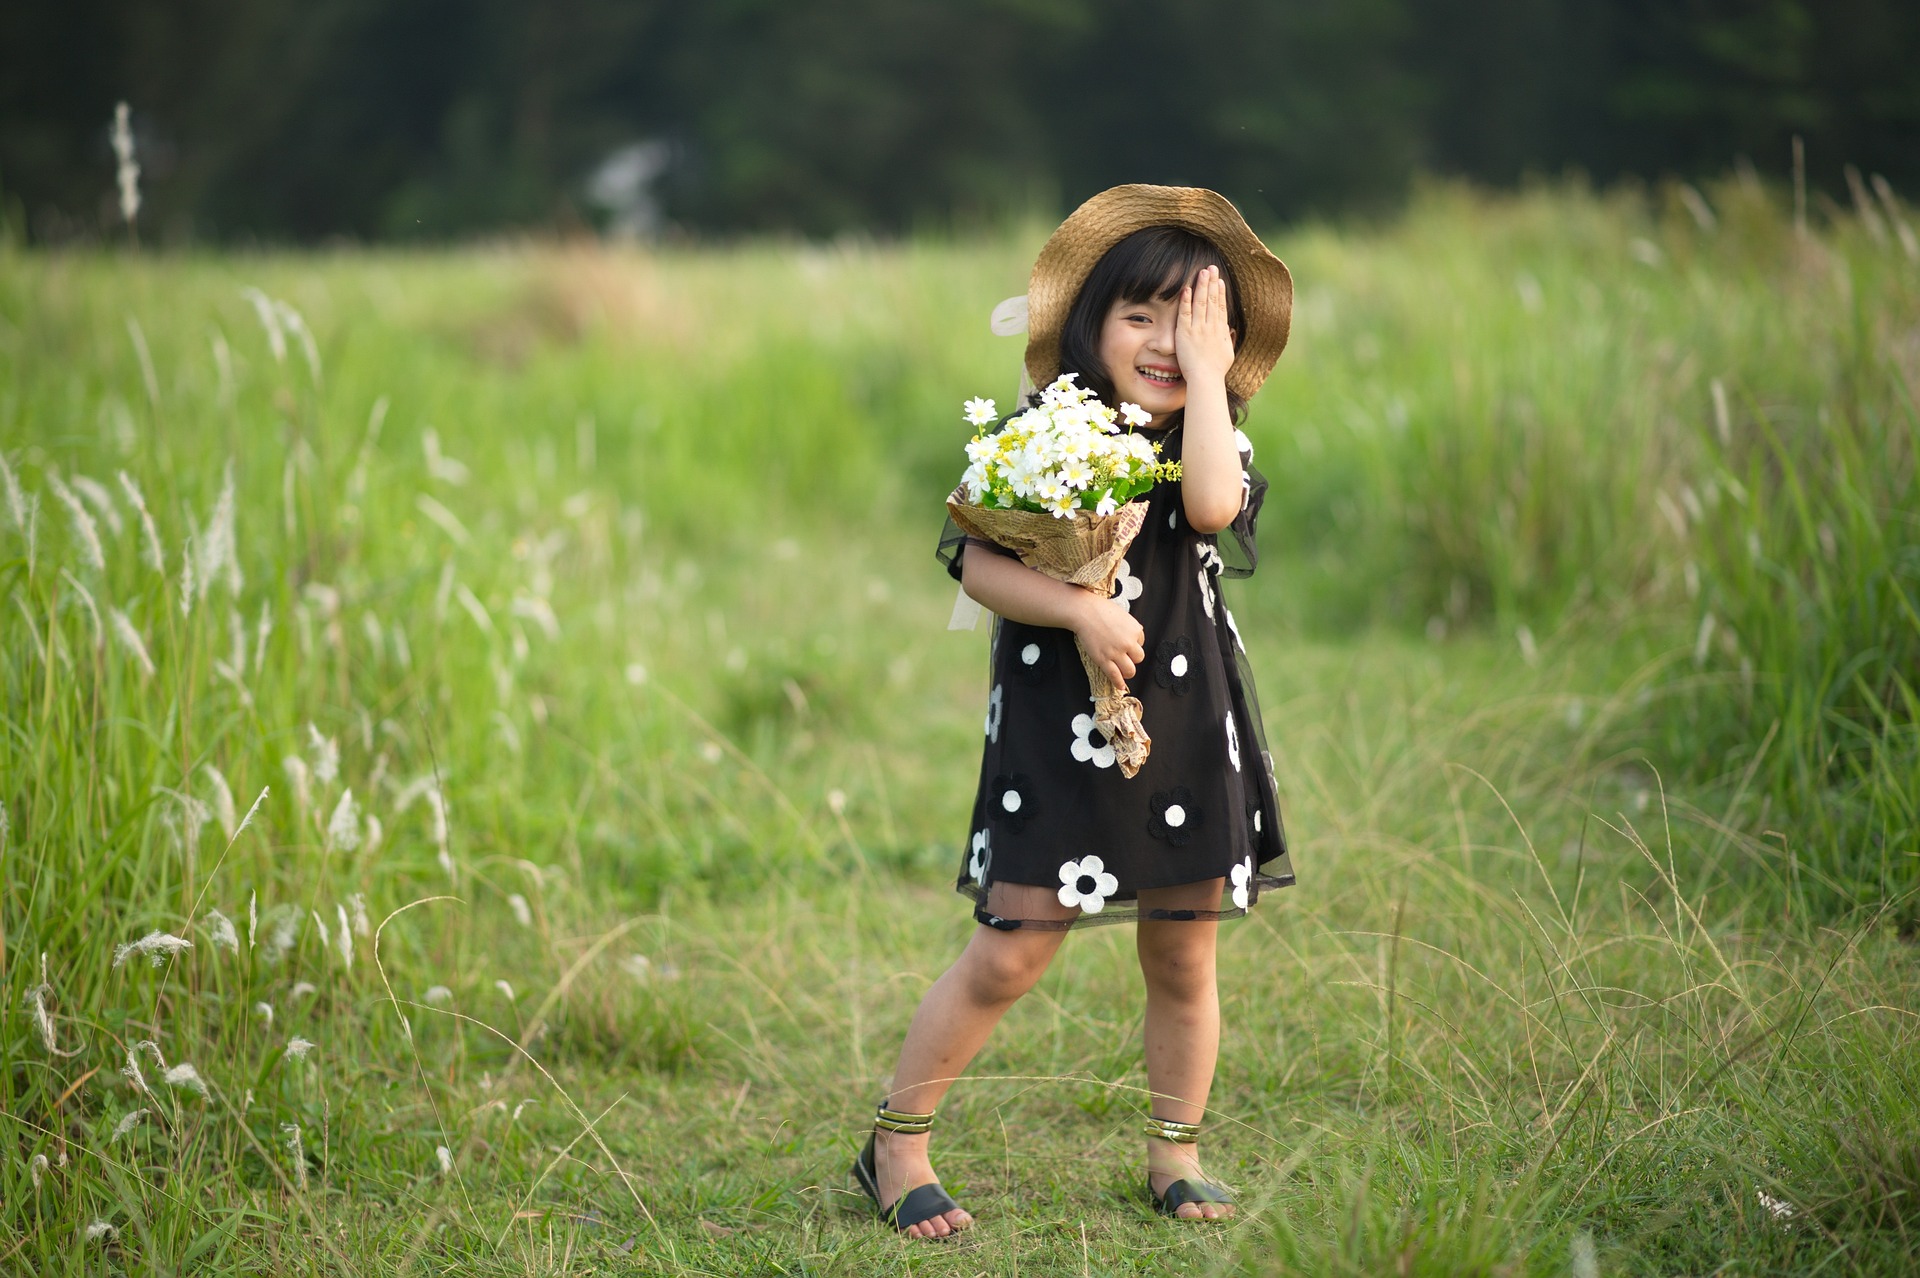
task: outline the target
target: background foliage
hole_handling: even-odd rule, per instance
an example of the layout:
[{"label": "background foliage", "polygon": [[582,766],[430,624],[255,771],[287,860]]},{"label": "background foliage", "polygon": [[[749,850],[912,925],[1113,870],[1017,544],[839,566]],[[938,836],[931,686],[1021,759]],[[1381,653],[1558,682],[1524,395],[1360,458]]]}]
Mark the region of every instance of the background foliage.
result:
[{"label": "background foliage", "polygon": [[689,231],[895,231],[1055,212],[1116,181],[1196,182],[1225,191],[1259,224],[1319,212],[1394,207],[1418,172],[1507,184],[1530,172],[1702,177],[1744,156],[1767,175],[1787,172],[1792,135],[1805,137],[1814,187],[1844,196],[1843,164],[1920,186],[1920,10],[1898,0],[1655,3],[1651,0],[1204,0],[1172,5],[1130,0],[716,0],[561,0],[532,6],[504,0],[201,0],[165,5],[86,0],[69,5],[15,4],[0,12],[0,197],[36,239],[88,238],[111,225],[112,169],[105,131],[116,99],[132,102],[146,176],[148,232],[172,239],[447,238],[500,227],[569,226],[603,215],[583,196],[586,176],[613,148],[645,138],[664,142],[670,160],[655,189],[669,222]]}]

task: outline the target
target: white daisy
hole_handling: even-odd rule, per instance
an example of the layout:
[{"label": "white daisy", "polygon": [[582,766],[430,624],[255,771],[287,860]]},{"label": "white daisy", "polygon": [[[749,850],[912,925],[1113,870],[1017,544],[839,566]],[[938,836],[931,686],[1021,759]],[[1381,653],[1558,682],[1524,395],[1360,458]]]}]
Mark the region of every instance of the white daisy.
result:
[{"label": "white daisy", "polygon": [[1112,597],[1126,610],[1131,613],[1131,602],[1142,595],[1144,588],[1143,582],[1132,574],[1127,560],[1123,558],[1119,563],[1114,581]]},{"label": "white daisy", "polygon": [[984,884],[991,863],[990,832],[984,829],[973,834],[969,864],[970,877],[977,883]]},{"label": "white daisy", "polygon": [[1091,762],[1097,767],[1104,769],[1113,766],[1115,759],[1115,750],[1103,731],[1099,732],[1099,744],[1095,744],[1094,735],[1098,729],[1094,717],[1084,712],[1075,716],[1072,722],[1072,730],[1076,736],[1070,748],[1072,756],[1078,761]]},{"label": "white daisy", "polygon": [[996,415],[996,405],[992,399],[974,398],[966,401],[964,405],[966,420],[975,427],[985,425],[993,421]]},{"label": "white daisy", "polygon": [[1138,405],[1128,402],[1123,402],[1120,406],[1119,411],[1121,418],[1131,427],[1143,427],[1149,425],[1152,419],[1150,414]]},{"label": "white daisy", "polygon": [[1078,907],[1088,913],[1098,913],[1103,909],[1107,898],[1118,890],[1117,878],[1105,870],[1103,859],[1096,855],[1089,855],[1078,861],[1067,861],[1060,867],[1059,874],[1062,885],[1058,891],[1058,898],[1062,905],[1068,908]]},{"label": "white daisy", "polygon": [[1246,860],[1234,866],[1231,871],[1232,899],[1236,908],[1243,910],[1248,908],[1253,869],[1250,855]]},{"label": "white daisy", "polygon": [[996,685],[990,694],[989,707],[984,726],[985,733],[990,741],[997,743],[1002,718],[1004,690],[1002,685]]},{"label": "white daisy", "polygon": [[1226,736],[1228,756],[1236,771],[1240,770],[1240,754],[1237,729],[1233,715],[1230,710],[1225,718]]}]

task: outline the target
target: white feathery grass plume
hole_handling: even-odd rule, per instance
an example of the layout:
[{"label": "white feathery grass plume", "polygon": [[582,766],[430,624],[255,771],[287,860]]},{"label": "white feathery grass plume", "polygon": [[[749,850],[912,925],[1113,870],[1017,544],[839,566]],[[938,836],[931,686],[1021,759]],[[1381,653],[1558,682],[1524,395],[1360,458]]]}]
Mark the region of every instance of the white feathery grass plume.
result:
[{"label": "white feathery grass plume", "polygon": [[193,605],[200,591],[200,586],[196,579],[196,553],[193,534],[189,533],[183,540],[179,581],[179,607],[183,617],[190,617]]},{"label": "white feathery grass plume", "polygon": [[231,790],[224,776],[214,764],[209,761],[202,769],[208,779],[212,793],[212,812],[230,841],[237,833],[236,810]]},{"label": "white feathery grass plume", "polygon": [[165,578],[165,554],[155,523],[137,483],[124,469],[117,473],[117,479],[128,502],[139,518],[142,532],[143,561],[158,575]]},{"label": "white feathery grass plume", "polygon": [[[37,1192],[41,1189],[45,1177],[51,1166],[46,1154],[35,1154],[29,1163],[30,1177],[33,1189]],[[446,1147],[441,1147],[443,1154]]]},{"label": "white feathery grass plume", "polygon": [[50,472],[46,476],[46,481],[56,497],[69,511],[86,562],[99,571],[105,570],[105,557],[94,518],[77,496],[57,475]]},{"label": "white feathery grass plume", "polygon": [[124,532],[124,523],[109,491],[104,485],[84,474],[74,473],[69,481],[73,489],[93,510],[99,519],[106,524],[111,535],[117,538]]},{"label": "white feathery grass plume", "polygon": [[467,547],[471,541],[471,536],[464,524],[448,507],[425,493],[416,496],[416,509],[444,531],[458,547]]},{"label": "white feathery grass plume", "polygon": [[126,1063],[120,1071],[135,1091],[141,1094],[151,1096],[152,1094],[139,1064],[136,1048],[128,1048],[126,1052]]},{"label": "white feathery grass plume", "polygon": [[511,984],[504,979],[497,979],[494,983],[495,988],[510,1002],[515,1001],[515,993]]},{"label": "white feathery grass plume", "polygon": [[455,587],[455,598],[472,619],[478,628],[488,635],[493,635],[495,628],[491,616],[483,604],[463,582]]},{"label": "white feathery grass plume", "polygon": [[[258,917],[257,890],[252,890],[249,897],[248,916],[248,945],[250,953],[255,947],[258,933]],[[252,811],[247,816],[251,819]]]},{"label": "white feathery grass plume", "polygon": [[406,632],[399,622],[395,621],[389,628],[390,640],[396,660],[403,671],[411,671],[411,652]]},{"label": "white feathery grass plume", "polygon": [[94,637],[94,646],[96,651],[103,650],[105,643],[105,634],[99,611],[91,592],[63,566],[60,571],[62,579],[70,585],[81,600],[91,620]]},{"label": "white feathery grass plume", "polygon": [[112,1132],[109,1143],[116,1143],[125,1137],[151,1113],[150,1109],[142,1108],[131,1112],[119,1120]]},{"label": "white feathery grass plume", "polygon": [[236,839],[252,822],[255,816],[270,793],[270,787],[265,786],[235,828],[233,835]]},{"label": "white feathery grass plume", "polygon": [[316,910],[310,910],[311,917],[319,933],[321,950],[328,951],[334,948],[330,930]]},{"label": "white feathery grass plume", "polygon": [[211,943],[218,947],[225,947],[237,954],[239,950],[239,940],[234,923],[218,909],[210,909],[205,926],[208,930]]},{"label": "white feathery grass plume", "polygon": [[116,159],[116,182],[118,189],[120,211],[124,221],[131,227],[135,222],[141,206],[139,183],[141,170],[135,154],[134,140],[130,123],[130,105],[124,100],[116,103],[110,140]]},{"label": "white feathery grass plume", "polygon": [[4,853],[8,846],[10,838],[10,819],[7,808],[4,802],[0,802],[0,853]]},{"label": "white feathery grass plume", "polygon": [[336,903],[337,921],[337,942],[344,966],[351,967],[354,959],[354,949],[353,934],[345,905]]},{"label": "white feathery grass plume", "polygon": [[193,943],[185,938],[161,931],[155,930],[136,941],[117,945],[112,966],[117,969],[130,957],[139,956],[147,957],[154,968],[160,967],[167,958],[191,948]]},{"label": "white feathery grass plume", "polygon": [[351,853],[359,847],[361,839],[359,814],[353,798],[352,789],[344,790],[329,819],[326,834],[327,849]]},{"label": "white feathery grass plume", "polygon": [[521,595],[513,599],[510,610],[512,615],[533,621],[549,641],[557,640],[561,632],[557,617],[548,601],[543,597]]},{"label": "white feathery grass plume", "polygon": [[309,752],[312,756],[314,779],[323,786],[331,784],[338,775],[340,756],[337,741],[322,735],[311,720],[308,725],[309,741]]},{"label": "white feathery grass plume", "polygon": [[9,512],[16,526],[24,532],[26,528],[27,518],[25,501],[15,473],[7,461],[4,451],[0,451],[0,486],[4,487]]},{"label": "white feathery grass plume", "polygon": [[453,997],[451,989],[444,985],[435,985],[428,988],[422,995],[422,1001],[435,1006],[451,1003]]},{"label": "white feathery grass plume", "polygon": [[384,825],[377,816],[368,813],[365,818],[365,828],[363,844],[369,855],[376,851],[382,845],[384,834]]},{"label": "white feathery grass plume", "polygon": [[529,904],[525,896],[518,893],[508,895],[507,901],[518,923],[524,927],[530,927],[533,921]]},{"label": "white feathery grass plume", "polygon": [[430,772],[417,777],[399,789],[393,798],[393,811],[396,816],[402,815],[416,802],[422,799],[435,786],[435,775]]},{"label": "white feathery grass plume", "polygon": [[445,1145],[436,1146],[436,1156],[442,1175],[453,1175],[454,1161],[450,1149]]},{"label": "white feathery grass plume", "polygon": [[155,369],[143,329],[136,317],[129,313],[126,317],[126,326],[139,363],[144,387],[151,405],[157,409],[159,405],[159,387]]},{"label": "white feathery grass plume", "polygon": [[286,338],[273,302],[266,294],[256,287],[249,286],[241,289],[241,294],[252,306],[267,338],[270,350],[277,363],[284,363],[287,351]]},{"label": "white feathery grass plume", "polygon": [[300,917],[295,909],[289,905],[282,905],[270,910],[266,944],[266,956],[270,962],[278,962],[297,942]]},{"label": "white feathery grass plume", "polygon": [[303,980],[295,984],[289,991],[289,1000],[291,1001],[317,993],[317,987],[311,982]]},{"label": "white feathery grass plume", "polygon": [[276,300],[275,308],[284,327],[289,330],[297,337],[313,383],[318,386],[322,379],[321,363],[316,343],[300,312],[285,300]]},{"label": "white feathery grass plume", "polygon": [[305,1192],[308,1188],[308,1174],[302,1136],[302,1129],[298,1123],[289,1123],[281,1125],[281,1130],[285,1134],[288,1153],[294,1168],[294,1179],[299,1190]]},{"label": "white feathery grass plume", "polygon": [[441,449],[437,431],[431,426],[423,431],[422,444],[429,474],[433,478],[457,487],[464,486],[470,478],[470,470],[465,464],[444,454]]},{"label": "white feathery grass plume", "polygon": [[266,644],[273,628],[270,604],[263,601],[260,614],[255,627],[255,646],[253,664],[253,669],[257,671],[263,668]]},{"label": "white feathery grass plume", "polygon": [[244,675],[246,671],[248,648],[244,623],[237,608],[231,608],[228,612],[229,657],[228,662],[236,676]]},{"label": "white feathery grass plume", "polygon": [[144,1050],[152,1057],[156,1065],[164,1070],[166,1066],[165,1058],[157,1042],[150,1039],[138,1040],[134,1046],[136,1052]]},{"label": "white feathery grass plume", "polygon": [[205,1098],[211,1097],[208,1084],[192,1064],[183,1062],[166,1070],[162,1078],[168,1085],[193,1091]]},{"label": "white feathery grass plume", "polygon": [[371,937],[371,924],[364,896],[360,893],[353,893],[347,899],[347,907],[350,913],[354,932],[363,937]]},{"label": "white feathery grass plume", "polygon": [[103,1219],[97,1219],[85,1227],[83,1234],[85,1241],[92,1242],[112,1238],[118,1235],[118,1228]]},{"label": "white feathery grass plume", "polygon": [[164,786],[154,786],[152,792],[156,795],[165,795],[174,799],[179,807],[184,825],[182,840],[186,848],[197,848],[205,826],[213,817],[213,811],[207,804],[192,795]]},{"label": "white feathery grass plume", "polygon": [[287,755],[283,760],[283,768],[293,788],[296,804],[303,816],[310,806],[310,772],[306,761],[299,754]]},{"label": "white feathery grass plume", "polygon": [[139,633],[123,611],[110,607],[108,614],[110,626],[116,637],[136,662],[145,678],[150,678],[155,674],[156,668]]},{"label": "white feathery grass plume", "polygon": [[258,1001],[254,1006],[254,1011],[256,1015],[265,1021],[267,1029],[272,1027],[274,1016],[274,1010],[271,1004],[264,1001]]},{"label": "white feathery grass plume", "polygon": [[55,1025],[46,1001],[53,991],[43,978],[40,983],[30,988],[25,994],[23,1002],[30,1011],[33,1023],[48,1055],[61,1055],[57,1046]]},{"label": "white feathery grass plume", "polygon": [[434,613],[436,624],[444,623],[446,616],[454,585],[454,562],[450,556],[444,563],[436,589],[434,601]]},{"label": "white feathery grass plume", "polygon": [[513,1108],[510,1118],[510,1122],[517,1122],[525,1108],[538,1104],[537,1098],[530,1098],[521,1101]]},{"label": "white feathery grass plume", "polygon": [[223,579],[231,595],[237,595],[243,583],[238,563],[235,526],[236,514],[236,494],[233,463],[229,460],[224,470],[222,487],[200,540],[199,597],[203,601],[217,578]]},{"label": "white feathery grass plume", "polygon": [[451,880],[456,877],[455,866],[450,852],[447,804],[438,786],[428,791],[426,797],[432,817],[432,835],[438,849],[437,859]]},{"label": "white feathery grass plume", "polygon": [[302,1037],[295,1036],[287,1041],[284,1051],[287,1058],[295,1060],[304,1060],[311,1053],[315,1046],[313,1042]]}]

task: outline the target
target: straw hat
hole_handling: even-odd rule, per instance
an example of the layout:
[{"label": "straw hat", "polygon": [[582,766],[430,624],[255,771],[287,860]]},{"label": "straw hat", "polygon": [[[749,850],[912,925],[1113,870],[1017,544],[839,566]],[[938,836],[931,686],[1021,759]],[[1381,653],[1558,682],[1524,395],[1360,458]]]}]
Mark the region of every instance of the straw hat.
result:
[{"label": "straw hat", "polygon": [[1290,324],[1293,286],[1288,268],[1264,246],[1228,199],[1208,189],[1131,184],[1113,187],[1087,200],[1056,229],[1037,257],[1028,287],[1026,367],[1034,385],[1043,386],[1058,376],[1061,331],[1074,300],[1094,266],[1115,244],[1138,230],[1161,225],[1179,226],[1205,237],[1222,252],[1231,269],[1246,325],[1225,380],[1230,391],[1249,399],[1263,383],[1286,345]]}]

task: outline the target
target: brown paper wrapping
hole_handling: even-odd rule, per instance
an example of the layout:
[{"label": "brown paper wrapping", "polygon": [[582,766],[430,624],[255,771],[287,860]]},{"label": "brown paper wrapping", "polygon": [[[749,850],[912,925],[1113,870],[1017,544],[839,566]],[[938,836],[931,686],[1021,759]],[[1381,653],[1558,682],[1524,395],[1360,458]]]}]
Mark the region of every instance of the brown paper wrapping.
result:
[{"label": "brown paper wrapping", "polygon": [[[967,502],[964,488],[958,488],[947,499],[948,512],[962,531],[1014,552],[1024,564],[1055,579],[1087,589],[1102,598],[1110,597],[1118,565],[1145,522],[1148,504],[1143,500],[1132,501],[1105,517],[1082,509],[1065,518],[1035,512],[987,508]],[[1149,755],[1151,740],[1141,720],[1141,703],[1111,682],[1104,670],[1097,668],[1076,635],[1076,644],[1094,696],[1094,719],[1115,751],[1115,760],[1126,779],[1136,775]]]}]

